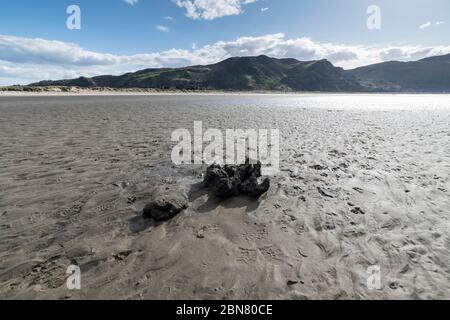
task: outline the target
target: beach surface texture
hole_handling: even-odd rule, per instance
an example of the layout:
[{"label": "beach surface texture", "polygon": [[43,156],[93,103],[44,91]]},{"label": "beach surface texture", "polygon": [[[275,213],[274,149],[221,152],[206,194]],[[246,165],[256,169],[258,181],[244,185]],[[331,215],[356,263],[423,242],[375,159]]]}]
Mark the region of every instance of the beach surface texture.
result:
[{"label": "beach surface texture", "polygon": [[[450,299],[450,96],[330,95],[273,96],[241,95],[155,95],[151,96],[51,97],[0,97],[0,299]],[[206,165],[173,165],[171,158],[173,130],[184,128],[192,130],[194,121],[202,121],[204,128],[280,129],[280,172],[271,178],[270,190],[258,199],[239,196],[223,200],[215,198],[201,184]],[[156,187],[182,188],[188,197],[188,208],[168,221],[157,223],[142,214]],[[67,267],[77,264],[81,270],[81,290],[69,290],[66,285]],[[374,265],[380,269],[380,288],[368,285]]]}]

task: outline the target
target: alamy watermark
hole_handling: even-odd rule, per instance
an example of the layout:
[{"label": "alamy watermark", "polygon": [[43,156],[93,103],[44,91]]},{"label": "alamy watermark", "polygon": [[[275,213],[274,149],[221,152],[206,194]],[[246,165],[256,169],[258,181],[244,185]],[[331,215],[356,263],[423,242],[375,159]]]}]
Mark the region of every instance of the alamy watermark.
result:
[{"label": "alamy watermark", "polygon": [[69,16],[66,21],[66,25],[67,29],[72,30],[80,30],[81,28],[81,10],[79,6],[77,5],[70,5],[69,7],[68,5],[66,12]]},{"label": "alamy watermark", "polygon": [[262,166],[262,175],[274,175],[278,173],[280,162],[280,133],[278,129],[228,129],[223,132],[219,129],[208,129],[204,131],[203,124],[201,121],[195,121],[193,137],[188,129],[178,129],[172,132],[171,140],[178,143],[172,150],[171,156],[173,163],[177,165],[188,164],[206,165],[216,164],[221,165],[225,164],[230,165],[235,165],[244,164],[248,158],[251,163],[261,162]]},{"label": "alamy watermark", "polygon": [[380,30],[381,28],[381,8],[377,5],[370,5],[367,9],[367,13],[369,16],[367,20],[367,28],[370,30]]},{"label": "alamy watermark", "polygon": [[367,281],[367,288],[370,290],[380,290],[382,289],[381,282],[381,267],[377,265],[374,265],[367,268],[366,272],[368,276]]},{"label": "alamy watermark", "polygon": [[[76,5],[71,5],[67,7],[66,12],[69,15],[66,21],[66,27],[70,30],[81,30],[81,10],[80,6]],[[369,30],[381,30],[381,10],[380,6],[373,4],[367,8],[366,12],[369,16],[367,20],[366,25]]]},{"label": "alamy watermark", "polygon": [[79,266],[75,265],[70,265],[67,269],[65,273],[69,275],[66,281],[66,286],[68,290],[80,290],[81,288],[81,271]]}]

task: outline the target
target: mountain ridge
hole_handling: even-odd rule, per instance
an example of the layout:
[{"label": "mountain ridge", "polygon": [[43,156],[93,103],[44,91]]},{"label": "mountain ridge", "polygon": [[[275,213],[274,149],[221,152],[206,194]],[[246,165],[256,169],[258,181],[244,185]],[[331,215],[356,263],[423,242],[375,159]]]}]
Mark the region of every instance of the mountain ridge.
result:
[{"label": "mountain ridge", "polygon": [[414,61],[406,62],[392,61],[384,62],[354,69],[346,72],[355,77],[361,82],[375,86],[372,88],[387,87],[391,89],[387,91],[414,92],[450,92],[450,54],[448,55],[434,56]]},{"label": "mountain ridge", "polygon": [[297,92],[303,91],[344,92],[450,92],[450,55],[432,57],[410,62],[389,61],[348,70],[335,66],[326,59],[310,61],[300,61],[293,58],[287,58],[279,59],[262,55],[253,57],[232,57],[214,64],[189,66],[178,68],[149,68],[117,76],[109,75],[52,81],[48,80],[30,84],[29,86],[54,86],[90,88],[106,87],[116,89],[143,88],[147,89],[176,90],[215,90],[252,91],[256,90]]}]

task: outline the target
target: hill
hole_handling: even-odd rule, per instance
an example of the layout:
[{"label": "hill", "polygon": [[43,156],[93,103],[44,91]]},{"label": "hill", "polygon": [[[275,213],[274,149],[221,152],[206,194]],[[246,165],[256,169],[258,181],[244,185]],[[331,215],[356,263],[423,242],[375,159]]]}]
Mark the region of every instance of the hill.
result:
[{"label": "hill", "polygon": [[75,86],[85,88],[100,87],[123,88],[185,89],[194,90],[262,90],[297,91],[353,91],[362,89],[357,81],[351,75],[347,75],[342,68],[335,67],[327,60],[304,62],[293,59],[277,59],[264,56],[256,57],[242,57],[230,58],[216,64],[201,66],[194,66],[178,68],[147,69],[118,76],[100,76],[89,78],[83,77],[69,80],[47,81],[31,84],[31,86]]},{"label": "hill", "polygon": [[215,64],[200,66],[192,66],[180,68],[169,68],[147,69],[118,76],[107,75],[89,78],[81,77],[76,79],[38,82],[29,86],[36,87],[55,86],[89,88],[106,88],[120,89],[139,88],[169,90],[222,90],[245,91],[259,90],[290,91],[352,92],[450,92],[450,55],[427,58],[412,62],[391,61],[348,70],[337,67],[327,60],[307,61],[299,61],[295,59],[278,59],[265,56],[249,57],[234,57]]},{"label": "hill", "polygon": [[450,92],[450,55],[446,55],[427,58],[418,61],[410,62],[402,62],[394,61],[381,63],[346,71],[346,73],[358,79],[361,84],[366,87],[375,90],[393,91],[430,92]]}]

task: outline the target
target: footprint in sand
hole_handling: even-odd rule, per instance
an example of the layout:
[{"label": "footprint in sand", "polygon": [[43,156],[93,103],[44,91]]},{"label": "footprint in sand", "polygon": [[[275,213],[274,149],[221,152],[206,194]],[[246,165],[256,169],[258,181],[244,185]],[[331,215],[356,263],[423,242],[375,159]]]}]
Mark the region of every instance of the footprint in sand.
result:
[{"label": "footprint in sand", "polygon": [[276,246],[270,245],[271,246],[267,246],[259,248],[258,249],[265,258],[267,260],[271,262],[274,262],[279,263],[283,261],[282,257],[283,255],[283,253],[280,248]]},{"label": "footprint in sand", "polygon": [[255,249],[251,249],[245,248],[240,247],[237,261],[243,262],[247,264],[250,264],[256,262],[257,258],[257,252]]}]

